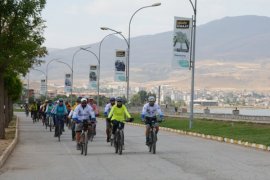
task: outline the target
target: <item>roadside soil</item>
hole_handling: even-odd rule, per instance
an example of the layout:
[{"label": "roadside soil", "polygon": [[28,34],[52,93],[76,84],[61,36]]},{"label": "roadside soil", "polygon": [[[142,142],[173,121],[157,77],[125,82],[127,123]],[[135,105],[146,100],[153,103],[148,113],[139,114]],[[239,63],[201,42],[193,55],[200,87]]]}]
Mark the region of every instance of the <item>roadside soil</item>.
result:
[{"label": "roadside soil", "polygon": [[5,128],[6,135],[5,133],[6,139],[0,139],[0,156],[2,155],[5,150],[11,143],[15,137],[16,127],[16,120],[14,117],[13,119],[10,123],[8,128]]}]

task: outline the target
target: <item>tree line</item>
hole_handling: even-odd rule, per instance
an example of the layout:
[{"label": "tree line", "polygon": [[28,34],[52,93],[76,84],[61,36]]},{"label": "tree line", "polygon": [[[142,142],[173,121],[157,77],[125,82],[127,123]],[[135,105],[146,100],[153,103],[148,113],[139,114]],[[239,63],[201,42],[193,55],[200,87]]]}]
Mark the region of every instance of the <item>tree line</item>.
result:
[{"label": "tree line", "polygon": [[47,0],[1,0],[0,3],[0,139],[5,139],[5,127],[7,127],[13,115],[13,102],[20,98],[22,90],[22,83],[19,76],[25,76],[33,66],[43,62],[39,59],[45,56],[47,52],[46,48],[42,45],[45,39],[43,35],[45,27],[45,21],[41,18],[41,13],[45,6]]}]

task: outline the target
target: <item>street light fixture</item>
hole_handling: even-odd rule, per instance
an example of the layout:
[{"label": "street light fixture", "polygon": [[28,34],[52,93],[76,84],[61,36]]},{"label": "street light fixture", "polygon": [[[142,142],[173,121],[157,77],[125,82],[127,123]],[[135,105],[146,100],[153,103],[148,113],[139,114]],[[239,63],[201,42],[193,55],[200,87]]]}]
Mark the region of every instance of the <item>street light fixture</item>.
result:
[{"label": "street light fixture", "polygon": [[129,44],[126,38],[122,33],[122,32],[116,30],[106,27],[100,27],[101,30],[109,30],[115,32],[115,34],[119,34],[125,41],[127,45],[128,48],[129,45],[127,44]]},{"label": "street light fixture", "polygon": [[95,56],[98,62],[98,77],[97,81],[98,79],[97,84],[98,82],[97,87],[98,95],[97,100],[97,104],[99,107],[99,88],[100,74],[100,60],[97,55],[93,52],[89,50],[86,48],[79,48],[82,50],[89,52]]}]

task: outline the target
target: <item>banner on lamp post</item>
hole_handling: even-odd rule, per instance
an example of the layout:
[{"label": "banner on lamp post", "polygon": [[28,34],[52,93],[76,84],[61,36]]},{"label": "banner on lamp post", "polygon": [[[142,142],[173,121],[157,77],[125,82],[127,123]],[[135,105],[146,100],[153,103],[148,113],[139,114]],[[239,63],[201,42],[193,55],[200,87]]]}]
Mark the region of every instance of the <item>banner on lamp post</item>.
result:
[{"label": "banner on lamp post", "polygon": [[98,79],[97,74],[97,70],[98,66],[96,65],[90,65],[89,80],[89,89],[97,89],[97,77]]},{"label": "banner on lamp post", "polygon": [[71,91],[71,87],[72,89],[71,85],[72,86],[71,78],[71,74],[65,74],[65,85],[64,90],[66,93],[70,93]]},{"label": "banner on lamp post", "polygon": [[191,55],[191,46],[192,22],[192,18],[191,18],[174,17],[174,24],[173,43],[173,57],[172,64],[173,68],[178,69],[183,69],[188,68],[190,67]]},{"label": "banner on lamp post", "polygon": [[46,80],[45,79],[41,79],[40,90],[40,95],[45,95],[46,93]]},{"label": "banner on lamp post", "polygon": [[124,50],[116,50],[116,54],[115,67],[115,81],[121,82],[126,81],[126,51]]}]

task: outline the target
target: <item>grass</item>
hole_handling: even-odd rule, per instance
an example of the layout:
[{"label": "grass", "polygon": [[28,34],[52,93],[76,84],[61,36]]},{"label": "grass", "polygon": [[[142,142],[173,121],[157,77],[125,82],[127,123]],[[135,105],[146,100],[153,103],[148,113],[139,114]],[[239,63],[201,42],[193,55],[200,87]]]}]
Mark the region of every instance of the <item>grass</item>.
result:
[{"label": "grass", "polygon": [[[175,118],[165,117],[165,121],[159,126],[187,131],[200,133],[202,134],[218,136],[235,139],[236,140],[246,141],[251,143],[255,143],[270,146],[270,124],[261,124],[242,122],[221,121],[206,119],[194,119],[192,129],[189,129],[189,118]],[[141,119],[139,114],[132,114],[135,120],[134,123],[142,123]]]},{"label": "grass", "polygon": [[25,112],[25,110],[23,109],[14,109],[14,112]]}]

